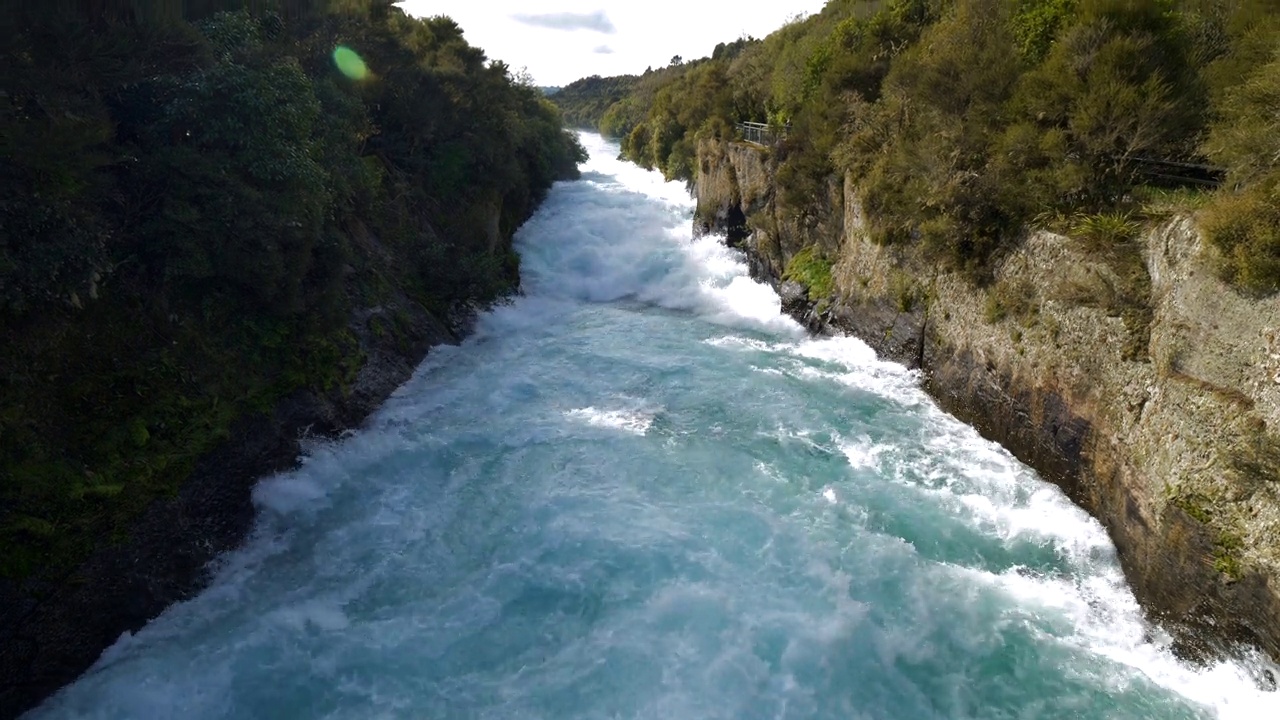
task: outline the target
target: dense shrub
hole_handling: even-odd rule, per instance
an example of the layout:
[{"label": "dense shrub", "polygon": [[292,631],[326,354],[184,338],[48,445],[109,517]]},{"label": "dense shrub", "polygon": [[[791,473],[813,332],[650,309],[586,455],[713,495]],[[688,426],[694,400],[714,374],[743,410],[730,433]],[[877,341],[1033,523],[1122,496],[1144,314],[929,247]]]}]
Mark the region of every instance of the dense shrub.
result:
[{"label": "dense shrub", "polygon": [[1203,223],[1208,239],[1221,252],[1221,271],[1226,279],[1251,294],[1266,295],[1280,291],[1280,173],[1276,173],[1240,192],[1225,194],[1216,199],[1203,213]]},{"label": "dense shrub", "polygon": [[1205,228],[1209,241],[1221,251],[1223,276],[1249,293],[1268,294],[1280,290],[1280,45],[1280,15],[1261,13],[1260,3],[1242,3],[1232,20],[1235,36],[1228,48],[1209,70],[1209,76],[1220,80],[1217,86],[1216,121],[1211,126],[1204,144],[1205,154],[1228,169],[1228,188],[1211,202],[1205,212]]},{"label": "dense shrub", "polygon": [[884,116],[880,147],[872,140],[863,140],[863,153],[872,160],[864,166],[869,204],[879,209],[876,220],[884,240],[920,240],[940,257],[960,268],[984,263],[1017,222],[1003,206],[990,165],[991,145],[997,141],[1003,123],[1002,108],[1016,84],[1020,63],[997,0],[977,0],[962,5],[926,30],[912,47],[896,60],[885,82],[884,98],[870,111]]},{"label": "dense shrub", "polygon": [[1020,0],[1014,7],[1008,22],[1018,49],[1026,60],[1039,63],[1046,56],[1062,28],[1069,24],[1078,4],[1077,0]]}]

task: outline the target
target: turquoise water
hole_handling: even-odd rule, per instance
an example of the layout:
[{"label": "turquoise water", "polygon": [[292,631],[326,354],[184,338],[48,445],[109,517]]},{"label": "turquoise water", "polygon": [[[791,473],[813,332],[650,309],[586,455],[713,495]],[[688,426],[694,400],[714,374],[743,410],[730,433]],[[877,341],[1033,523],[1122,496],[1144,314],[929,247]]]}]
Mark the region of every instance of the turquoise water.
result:
[{"label": "turquoise water", "polygon": [[518,236],[526,295],[484,317],[477,334],[461,347],[438,349],[362,431],[312,449],[301,470],[264,480],[254,494],[263,517],[247,548],[224,559],[215,585],[114,646],[90,673],[31,715],[38,718],[690,718],[1276,718],[1276,695],[1259,692],[1239,664],[1192,669],[1173,659],[1162,631],[1144,624],[1102,528],[1008,454],[932,405],[914,373],[884,362],[854,338],[810,339],[780,313],[776,294],[747,278],[743,259],[711,239],[690,240],[691,203],[683,188],[613,159],[618,148],[586,134],[592,157],[582,181],[560,185]]}]

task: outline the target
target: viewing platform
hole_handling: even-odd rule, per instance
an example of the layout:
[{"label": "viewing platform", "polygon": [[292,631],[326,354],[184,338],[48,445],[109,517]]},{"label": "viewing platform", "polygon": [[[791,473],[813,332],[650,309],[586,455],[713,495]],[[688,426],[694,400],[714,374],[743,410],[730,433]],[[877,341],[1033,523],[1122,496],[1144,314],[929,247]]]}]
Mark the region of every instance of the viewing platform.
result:
[{"label": "viewing platform", "polygon": [[762,146],[769,147],[777,144],[786,138],[789,126],[779,126],[753,122],[739,122],[734,124],[743,141]]}]

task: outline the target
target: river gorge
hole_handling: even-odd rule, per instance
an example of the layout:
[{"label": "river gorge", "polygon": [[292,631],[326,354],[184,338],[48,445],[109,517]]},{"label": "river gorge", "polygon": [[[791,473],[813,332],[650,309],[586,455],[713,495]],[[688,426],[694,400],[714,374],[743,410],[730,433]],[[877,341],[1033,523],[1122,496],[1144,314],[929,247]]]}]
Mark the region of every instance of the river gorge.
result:
[{"label": "river gorge", "polygon": [[1127,582],[1106,528],[1007,451],[937,406],[918,372],[884,359],[854,337],[814,337],[783,312],[775,290],[749,277],[746,258],[714,236],[692,237],[694,204],[683,186],[620,161],[614,144],[584,133],[591,156],[579,181],[560,183],[517,235],[523,293],[481,317],[475,333],[459,346],[436,348],[412,378],[359,430],[312,446],[299,469],[264,479],[255,490],[258,524],[246,547],[222,558],[210,588],[117,642],[87,674],[30,714],[30,718],[237,717],[663,718],[1266,718],[1277,696],[1258,687],[1269,663],[1259,655],[1193,665],[1177,659],[1168,633],[1148,622]]}]

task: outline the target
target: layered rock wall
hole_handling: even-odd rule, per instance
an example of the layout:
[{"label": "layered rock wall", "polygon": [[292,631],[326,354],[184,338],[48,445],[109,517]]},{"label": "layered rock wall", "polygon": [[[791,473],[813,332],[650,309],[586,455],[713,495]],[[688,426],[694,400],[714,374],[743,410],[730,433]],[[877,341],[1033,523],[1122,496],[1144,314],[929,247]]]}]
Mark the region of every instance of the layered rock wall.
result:
[{"label": "layered rock wall", "polygon": [[1215,278],[1209,251],[1189,216],[1170,216],[1124,246],[1100,249],[1062,235],[1036,231],[1000,263],[984,287],[957,273],[943,272],[910,249],[873,244],[856,184],[850,177],[829,183],[836,191],[809,200],[804,207],[787,207],[774,189],[769,154],[751,145],[704,143],[696,183],[698,229],[724,232],[749,255],[754,274],[779,286],[788,261],[805,247],[816,244],[833,263],[834,295],[819,299],[787,287],[785,308],[815,331],[843,330],[864,340],[882,356],[921,369],[925,386],[941,406],[1001,444],[1064,490],[1107,527],[1136,595],[1152,615],[1176,631],[1182,650],[1195,657],[1229,651],[1242,641],[1280,659],[1280,322],[1280,298],[1257,300],[1242,297]]}]

